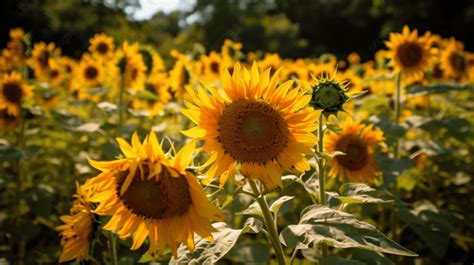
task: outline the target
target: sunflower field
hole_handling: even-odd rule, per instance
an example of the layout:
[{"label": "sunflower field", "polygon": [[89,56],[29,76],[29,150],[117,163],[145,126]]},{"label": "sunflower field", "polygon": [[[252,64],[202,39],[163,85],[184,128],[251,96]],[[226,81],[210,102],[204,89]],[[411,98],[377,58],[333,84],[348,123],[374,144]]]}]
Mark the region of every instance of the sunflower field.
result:
[{"label": "sunflower field", "polygon": [[371,60],[363,61],[356,52],[342,59],[327,53],[315,58],[287,59],[276,53],[244,52],[242,43],[226,39],[219,49],[204,52],[171,50],[172,63],[168,64],[154,48],[137,42],[118,41],[106,34],[91,36],[88,49],[78,59],[63,55],[59,43],[32,42],[32,36],[20,28],[11,28],[8,42],[0,57],[0,264],[138,264],[351,264],[472,264],[474,260],[474,188],[473,184],[474,120],[474,53],[464,49],[464,44],[452,37],[405,27],[399,32],[392,32]]}]

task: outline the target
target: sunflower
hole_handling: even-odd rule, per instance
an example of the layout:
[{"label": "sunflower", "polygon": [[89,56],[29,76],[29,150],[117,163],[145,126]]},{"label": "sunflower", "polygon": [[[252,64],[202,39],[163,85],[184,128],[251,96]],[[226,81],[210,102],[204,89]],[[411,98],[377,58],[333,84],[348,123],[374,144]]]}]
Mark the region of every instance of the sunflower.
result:
[{"label": "sunflower", "polygon": [[359,54],[355,52],[350,53],[347,57],[347,61],[348,61],[350,65],[355,65],[360,63],[361,62],[361,58]]},{"label": "sunflower", "polygon": [[305,60],[299,59],[298,60],[289,62],[287,61],[284,62],[284,68],[282,69],[283,73],[282,74],[285,80],[286,79],[296,79],[305,82],[309,81],[309,72],[304,61]]},{"label": "sunflower", "polygon": [[24,63],[25,59],[25,54],[26,48],[24,43],[25,41],[29,41],[29,35],[24,32],[23,29],[19,28],[15,28],[10,30],[9,35],[11,40],[7,43],[7,47],[10,53],[10,54],[12,61],[13,66],[18,67],[22,65]]},{"label": "sunflower", "polygon": [[60,263],[75,259],[79,261],[84,259],[88,259],[89,253],[89,238],[93,230],[93,217],[91,205],[88,201],[89,197],[88,193],[85,189],[85,185],[81,186],[77,184],[76,198],[70,210],[70,214],[61,216],[60,219],[64,224],[57,227],[56,229],[60,232],[61,240],[61,244],[63,251],[60,256],[59,261]]},{"label": "sunflower", "polygon": [[467,57],[462,44],[458,42],[454,39],[450,39],[446,48],[441,55],[441,63],[440,67],[444,72],[446,77],[449,78],[460,79],[468,75],[468,62]]},{"label": "sunflower", "polygon": [[124,41],[121,52],[121,56],[119,60],[118,65],[123,76],[123,80],[125,88],[142,89],[144,85],[146,78],[147,67],[140,52],[138,43],[130,44]]},{"label": "sunflower", "polygon": [[151,75],[165,70],[165,66],[162,58],[161,57],[152,47],[148,46],[141,46],[139,50],[139,52],[142,56],[143,61],[147,69],[146,71],[146,75],[149,76]]},{"label": "sunflower", "polygon": [[307,95],[304,91],[292,88],[293,81],[288,81],[278,86],[279,69],[272,77],[268,68],[261,75],[255,62],[250,72],[236,63],[232,77],[226,69],[221,73],[222,91],[207,87],[208,94],[204,89],[198,87],[197,91],[187,90],[194,102],[185,102],[188,109],[181,109],[182,113],[198,125],[190,130],[182,132],[186,135],[205,141],[203,149],[212,153],[205,166],[209,165],[204,182],[207,183],[218,176],[222,187],[229,176],[233,175],[237,167],[240,166],[240,172],[245,176],[259,179],[269,191],[281,186],[281,179],[282,169],[291,172],[304,172],[309,169],[309,164],[304,155],[312,155],[311,147],[316,143],[317,138],[312,133],[317,127],[316,122],[321,112],[307,106],[311,99],[311,95]]},{"label": "sunflower", "polygon": [[44,81],[48,80],[51,61],[53,59],[59,58],[61,52],[59,48],[56,48],[54,43],[45,44],[45,42],[35,43],[32,53],[31,63],[34,69],[35,75],[38,79]]},{"label": "sunflower", "polygon": [[308,66],[310,74],[311,75],[312,75],[314,79],[320,79],[320,78],[332,76],[332,73],[333,75],[335,69],[335,65],[326,63],[322,64],[310,63]]},{"label": "sunflower", "polygon": [[100,86],[104,77],[104,69],[101,63],[99,62],[93,57],[89,54],[84,54],[79,64],[78,71],[78,77],[81,83],[89,88],[92,88]]},{"label": "sunflower", "polygon": [[376,179],[378,172],[378,166],[374,156],[374,150],[383,140],[383,132],[379,130],[373,129],[373,125],[366,126],[347,118],[342,125],[342,132],[339,134],[332,132],[326,136],[324,145],[326,152],[331,153],[337,151],[343,152],[345,155],[336,156],[330,160],[330,170],[329,174],[331,177],[338,178],[342,181],[346,180],[356,182],[364,182],[373,183]]},{"label": "sunflower", "polygon": [[211,233],[216,231],[210,224],[210,220],[220,220],[224,217],[220,210],[208,200],[196,177],[187,167],[192,160],[195,147],[193,141],[178,152],[175,157],[168,157],[163,151],[154,132],[150,132],[142,144],[135,132],[132,138],[132,146],[121,138],[116,139],[125,157],[114,161],[102,162],[90,160],[90,164],[102,172],[91,180],[88,186],[94,192],[89,201],[99,203],[95,211],[98,215],[113,216],[103,229],[116,232],[121,239],[133,237],[132,250],[139,249],[148,236],[149,240],[148,253],[152,254],[156,252],[162,255],[164,248],[171,248],[173,255],[177,257],[177,248],[180,243],[185,243],[191,252],[194,248],[194,232],[204,238],[213,238]]},{"label": "sunflower", "polygon": [[182,100],[185,96],[186,86],[191,83],[191,65],[186,56],[178,53],[172,50],[172,56],[178,58],[174,65],[169,74],[170,86],[170,93],[174,101],[178,101]]},{"label": "sunflower", "polygon": [[201,60],[204,66],[204,80],[209,81],[214,81],[219,79],[220,74],[221,70],[225,67],[223,57],[217,53],[213,51],[207,56],[203,56]]},{"label": "sunflower", "polygon": [[141,99],[137,99],[133,100],[132,105],[133,109],[148,109],[150,116],[155,116],[161,113],[164,108],[165,104],[169,102],[171,98],[171,93],[170,95],[168,81],[166,72],[161,73],[157,73],[149,76],[148,80],[145,85],[145,89],[155,95],[157,99],[147,99],[145,100]]},{"label": "sunflower", "polygon": [[420,78],[423,74],[431,65],[431,61],[433,58],[433,54],[431,48],[431,37],[429,32],[427,32],[422,36],[419,37],[417,30],[411,31],[409,30],[408,26],[404,26],[402,33],[390,33],[390,40],[385,44],[389,49],[388,57],[391,59],[390,64],[408,80]]},{"label": "sunflower", "polygon": [[30,97],[32,93],[31,91],[31,87],[24,82],[20,74],[16,72],[11,72],[13,73],[4,75],[0,81],[0,109],[6,109],[7,113],[14,116],[18,116],[20,112],[21,102],[26,98]]},{"label": "sunflower", "polygon": [[90,41],[89,51],[98,58],[105,59],[110,59],[113,57],[114,51],[114,45],[113,38],[107,35],[102,33],[103,34],[96,34]]}]

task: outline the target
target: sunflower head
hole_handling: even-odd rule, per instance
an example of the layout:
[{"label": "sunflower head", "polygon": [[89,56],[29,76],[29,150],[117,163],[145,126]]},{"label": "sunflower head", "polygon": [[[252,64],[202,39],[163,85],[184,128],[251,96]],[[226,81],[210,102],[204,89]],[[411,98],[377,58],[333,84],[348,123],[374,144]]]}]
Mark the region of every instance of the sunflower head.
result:
[{"label": "sunflower head", "polygon": [[59,261],[60,263],[75,259],[76,261],[87,260],[89,256],[89,239],[93,229],[93,219],[92,208],[89,202],[89,192],[85,188],[86,184],[81,186],[77,183],[77,190],[74,196],[76,198],[70,210],[70,214],[61,216],[60,219],[64,223],[56,228],[60,232],[61,240],[61,244],[63,251],[60,256]]},{"label": "sunflower head", "polygon": [[11,74],[4,75],[0,80],[0,109],[5,109],[9,115],[19,116],[22,101],[31,96],[31,87],[24,82],[20,74],[16,72],[12,72]]},{"label": "sunflower head", "polygon": [[324,115],[328,116],[332,114],[336,115],[340,111],[344,111],[343,106],[349,99],[349,96],[346,94],[348,82],[340,82],[335,79],[334,76],[330,78],[327,76],[323,76],[318,78],[317,78],[312,86],[312,96],[310,104],[315,108],[323,110]]},{"label": "sunflower head", "polygon": [[113,56],[114,52],[114,45],[113,38],[102,33],[103,34],[97,34],[91,39],[90,40],[90,44],[89,51],[93,54],[98,58],[105,59],[109,59]]},{"label": "sunflower head", "polygon": [[330,162],[331,169],[329,175],[342,181],[366,182],[371,183],[375,182],[378,172],[378,166],[374,156],[374,150],[383,140],[383,135],[382,131],[373,129],[372,125],[366,126],[348,119],[342,123],[342,132],[337,134],[333,132],[328,135],[325,140],[325,151],[330,153],[337,151],[344,153],[344,155],[335,156]]},{"label": "sunflower head", "polygon": [[468,67],[469,65],[467,53],[464,50],[463,44],[459,42],[452,38],[448,42],[447,46],[441,55],[441,68],[444,72],[447,78],[459,79],[468,75]]},{"label": "sunflower head", "polygon": [[164,153],[155,134],[151,132],[142,143],[135,132],[132,138],[131,145],[122,138],[116,139],[125,157],[107,163],[90,160],[90,165],[103,172],[90,181],[89,187],[93,192],[90,201],[99,203],[95,211],[98,215],[113,216],[103,228],[117,233],[121,239],[133,238],[132,250],[138,249],[144,242],[149,237],[149,246],[148,253],[163,253],[164,248],[171,248],[173,254],[176,258],[178,244],[185,243],[192,252],[194,248],[194,232],[204,238],[212,238],[212,233],[216,230],[210,225],[211,220],[221,220],[224,216],[217,207],[210,203],[198,182],[196,177],[187,167],[192,160],[195,147],[195,143],[191,142],[180,150],[174,157]]},{"label": "sunflower head", "polygon": [[423,76],[425,70],[426,70],[431,66],[431,62],[433,58],[433,52],[431,48],[431,44],[432,40],[429,31],[422,36],[418,36],[417,30],[411,31],[406,25],[401,33],[390,33],[390,38],[386,45],[389,49],[388,57],[391,59],[390,63],[395,69],[397,71],[403,74],[408,80],[417,79]]},{"label": "sunflower head", "polygon": [[97,87],[101,85],[105,74],[103,65],[99,62],[91,55],[85,54],[81,60],[79,64],[79,70],[78,68],[79,73],[78,77],[81,83],[89,88]]},{"label": "sunflower head", "polygon": [[187,102],[187,109],[181,109],[182,113],[193,121],[197,126],[182,133],[188,136],[205,141],[203,149],[211,153],[210,157],[206,164],[207,170],[205,174],[209,177],[203,181],[208,184],[215,178],[219,178],[221,187],[225,184],[228,178],[234,175],[238,168],[242,175],[260,180],[268,192],[281,186],[281,176],[283,170],[290,172],[304,172],[310,168],[305,156],[312,153],[310,149],[317,141],[316,137],[311,133],[317,128],[316,122],[321,112],[307,106],[312,96],[306,94],[305,90],[293,87],[293,80],[279,84],[280,70],[276,70],[275,75],[270,75],[270,68],[260,73],[257,63],[253,64],[250,71],[237,63],[231,76],[227,70],[222,71],[221,76],[222,89],[217,90],[211,87],[202,87],[187,90],[193,102]]}]

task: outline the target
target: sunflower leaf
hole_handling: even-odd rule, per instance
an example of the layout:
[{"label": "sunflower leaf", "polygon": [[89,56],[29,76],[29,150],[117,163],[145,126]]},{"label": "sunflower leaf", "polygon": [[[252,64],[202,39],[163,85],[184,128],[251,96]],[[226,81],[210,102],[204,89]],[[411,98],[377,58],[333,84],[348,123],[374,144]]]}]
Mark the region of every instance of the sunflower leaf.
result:
[{"label": "sunflower leaf", "polygon": [[419,256],[407,249],[386,237],[384,234],[379,231],[372,225],[359,220],[354,216],[350,214],[319,205],[312,205],[303,210],[301,219],[298,225],[290,225],[283,230],[280,235],[280,241],[288,247],[293,248],[305,249],[316,244],[323,243],[336,248],[358,248],[397,255],[408,256]]},{"label": "sunflower leaf", "polygon": [[249,218],[242,229],[234,229],[230,228],[224,223],[217,223],[213,225],[218,231],[213,234],[214,241],[209,241],[203,238],[197,238],[194,252],[189,252],[185,246],[181,245],[178,250],[178,259],[172,258],[169,264],[214,264],[225,256],[234,246],[241,235],[245,233],[258,233],[263,226],[263,224],[257,219],[253,218]]},{"label": "sunflower leaf", "polygon": [[326,257],[322,260],[321,265],[364,265],[365,263],[359,261],[353,260],[345,259],[339,256],[335,255],[331,255],[331,256]]},{"label": "sunflower leaf", "polygon": [[293,199],[295,197],[291,196],[283,196],[281,197],[275,201],[274,201],[270,207],[270,209],[273,213],[278,214],[278,212],[281,207],[284,203]]},{"label": "sunflower leaf", "polygon": [[365,184],[361,183],[346,183],[340,187],[339,192],[341,196],[336,198],[343,203],[355,204],[372,203],[391,203],[395,200],[386,192],[377,190]]}]

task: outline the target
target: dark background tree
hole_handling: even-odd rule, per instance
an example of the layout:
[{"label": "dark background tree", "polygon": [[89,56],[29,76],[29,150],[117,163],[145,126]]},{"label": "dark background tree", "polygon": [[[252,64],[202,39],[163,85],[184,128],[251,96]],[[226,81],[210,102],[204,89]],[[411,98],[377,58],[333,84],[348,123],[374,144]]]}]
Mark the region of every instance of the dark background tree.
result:
[{"label": "dark background tree", "polygon": [[117,41],[130,40],[150,44],[167,58],[170,49],[187,50],[195,48],[195,43],[201,43],[207,50],[219,48],[224,39],[228,38],[243,42],[245,51],[259,50],[277,52],[283,57],[297,58],[317,56],[325,52],[331,52],[339,56],[345,56],[353,51],[360,53],[364,59],[369,59],[375,51],[384,47],[383,41],[391,31],[399,31],[406,24],[423,32],[428,30],[446,37],[453,36],[465,43],[468,50],[474,50],[474,2],[470,0],[444,1],[435,0],[423,1],[399,0],[326,0],[311,1],[307,0],[195,0],[189,10],[167,13],[159,12],[149,19],[141,21],[133,20],[130,11],[139,7],[139,0],[88,0],[9,0],[0,2],[0,14],[2,18],[2,25],[0,29],[0,43],[3,47],[8,39],[8,30],[13,27],[21,27],[33,34],[33,41],[51,41],[57,43],[62,49],[64,53],[76,57],[88,48],[88,39],[96,33],[104,32],[113,36]]}]

